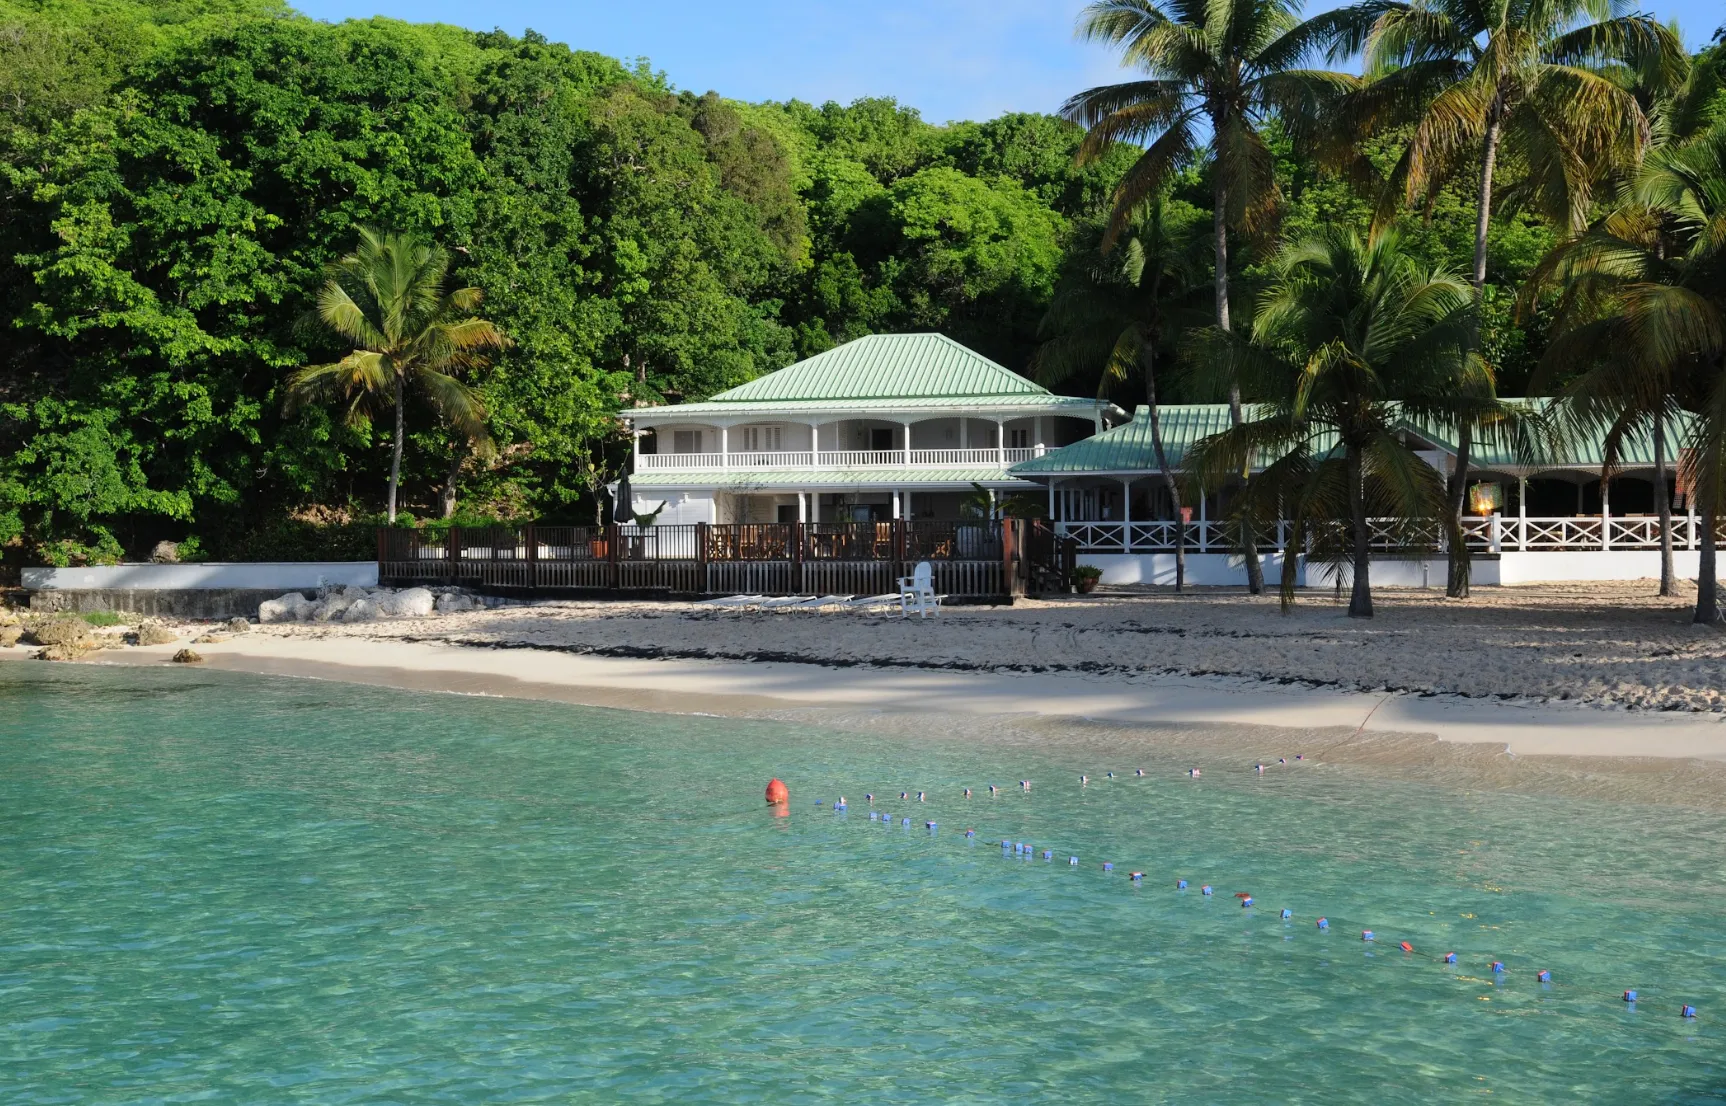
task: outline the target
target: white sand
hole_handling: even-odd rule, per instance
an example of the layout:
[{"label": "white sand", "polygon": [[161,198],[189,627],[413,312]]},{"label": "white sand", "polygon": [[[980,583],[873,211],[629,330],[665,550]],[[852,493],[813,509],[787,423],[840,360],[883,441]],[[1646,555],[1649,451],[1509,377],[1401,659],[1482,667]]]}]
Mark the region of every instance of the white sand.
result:
[{"label": "white sand", "polygon": [[[1097,597],[989,608],[954,608],[929,621],[850,612],[736,611],[690,604],[564,603],[370,624],[271,626],[197,649],[212,667],[330,677],[425,689],[530,696],[640,709],[750,713],[796,707],[1079,717],[1120,722],[1215,723],[1433,734],[1447,741],[1502,745],[1515,754],[1726,759],[1725,635],[1689,626],[1683,601],[1656,601],[1645,584],[1485,590],[1466,602],[1448,602],[1430,593],[1386,592],[1373,622],[1349,621],[1333,603],[1309,600],[1285,619],[1270,601],[1238,595]],[[96,659],[162,663],[178,646],[99,652]]]}]

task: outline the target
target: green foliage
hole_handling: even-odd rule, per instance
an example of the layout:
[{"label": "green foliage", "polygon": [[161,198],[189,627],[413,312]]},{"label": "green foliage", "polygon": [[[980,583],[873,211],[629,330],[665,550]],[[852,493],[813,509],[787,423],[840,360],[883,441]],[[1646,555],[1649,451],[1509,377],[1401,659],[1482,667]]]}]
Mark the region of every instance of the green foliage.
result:
[{"label": "green foliage", "polygon": [[122,621],[120,615],[110,611],[92,611],[81,614],[83,621],[92,626],[99,627],[108,627],[119,625]]}]

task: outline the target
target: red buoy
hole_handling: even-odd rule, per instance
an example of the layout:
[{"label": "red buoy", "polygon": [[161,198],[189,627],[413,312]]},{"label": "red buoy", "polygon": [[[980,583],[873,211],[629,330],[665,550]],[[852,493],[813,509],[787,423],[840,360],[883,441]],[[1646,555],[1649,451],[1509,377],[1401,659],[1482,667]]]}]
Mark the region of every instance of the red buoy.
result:
[{"label": "red buoy", "polygon": [[770,780],[766,787],[765,796],[767,804],[787,804],[789,800],[788,788],[781,780],[775,778]]}]

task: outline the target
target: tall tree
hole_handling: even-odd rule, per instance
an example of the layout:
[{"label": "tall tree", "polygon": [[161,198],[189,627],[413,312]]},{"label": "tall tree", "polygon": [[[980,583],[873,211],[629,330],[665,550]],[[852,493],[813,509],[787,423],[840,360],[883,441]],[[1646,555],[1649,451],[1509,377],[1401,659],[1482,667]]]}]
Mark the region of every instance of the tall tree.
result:
[{"label": "tall tree", "polygon": [[[1089,128],[1077,157],[1082,163],[1099,157],[1115,142],[1145,142],[1145,149],[1114,190],[1106,247],[1122,234],[1141,203],[1167,188],[1178,171],[1197,165],[1207,168],[1212,183],[1216,326],[1224,332],[1231,328],[1228,229],[1261,236],[1274,225],[1279,199],[1273,155],[1263,139],[1262,124],[1275,112],[1293,127],[1316,117],[1318,107],[1356,83],[1343,74],[1298,68],[1315,42],[1289,0],[1243,0],[1225,5],[1196,0],[1094,0],[1079,17],[1080,36],[1120,48],[1123,64],[1144,71],[1144,79],[1091,88],[1072,96],[1063,106],[1062,115]],[[1262,592],[1263,582],[1252,533],[1246,528],[1242,534],[1251,591]],[[1242,423],[1241,388],[1233,380],[1227,385],[1233,425]]]},{"label": "tall tree", "polygon": [[1653,151],[1637,180],[1630,204],[1603,220],[1551,259],[1548,271],[1566,287],[1557,335],[1546,356],[1550,372],[1582,367],[1564,392],[1574,421],[1585,430],[1606,433],[1607,472],[1616,467],[1626,437],[1651,432],[1659,444],[1665,423],[1681,412],[1687,413],[1687,456],[1679,469],[1702,518],[1695,622],[1712,625],[1721,619],[1717,579],[1717,533],[1726,481],[1726,122],[1721,122],[1691,142]]},{"label": "tall tree", "polygon": [[1143,388],[1142,412],[1148,423],[1158,469],[1175,514],[1176,592],[1184,591],[1186,560],[1186,528],[1181,519],[1182,484],[1169,462],[1161,430],[1158,381],[1163,359],[1174,351],[1182,331],[1202,322],[1205,312],[1199,297],[1205,291],[1202,212],[1159,195],[1146,202],[1109,252],[1096,247],[1078,256],[1058,286],[1040,331],[1046,340],[1032,359],[1032,371],[1043,384],[1060,385],[1082,376],[1097,376],[1099,395],[1138,376]]},{"label": "tall tree", "polygon": [[[1193,352],[1202,372],[1247,380],[1260,400],[1251,419],[1198,444],[1193,467],[1204,474],[1232,473],[1259,455],[1272,459],[1251,487],[1250,500],[1288,503],[1295,535],[1311,534],[1318,557],[1333,549],[1351,564],[1350,617],[1373,617],[1370,577],[1371,516],[1380,513],[1411,522],[1444,519],[1443,481],[1398,434],[1413,419],[1451,420],[1467,377],[1483,368],[1466,354],[1473,302],[1467,282],[1446,273],[1425,271],[1402,250],[1393,231],[1366,241],[1352,231],[1336,230],[1287,246],[1274,263],[1274,280],[1255,317],[1250,336],[1215,329],[1198,337]],[[1285,607],[1293,596],[1297,557],[1284,557],[1282,585]],[[1345,547],[1331,539],[1346,534]]]},{"label": "tall tree", "polygon": [[[1400,124],[1412,126],[1411,138],[1391,174],[1386,198],[1400,192],[1410,203],[1429,198],[1451,175],[1473,165],[1478,171],[1472,280],[1478,302],[1484,299],[1487,276],[1487,241],[1500,158],[1510,154],[1525,168],[1524,198],[1558,225],[1577,229],[1583,223],[1604,164],[1635,160],[1647,130],[1647,119],[1633,93],[1601,69],[1620,64],[1663,85],[1680,79],[1686,59],[1675,33],[1644,14],[1619,14],[1616,0],[1367,0],[1310,20],[1311,33],[1329,43],[1333,59],[1363,53],[1368,84],[1344,104],[1344,116],[1365,133]],[[1494,404],[1488,395],[1458,409],[1456,464],[1446,488],[1450,509],[1461,519],[1474,432]],[[1468,550],[1454,549],[1451,557],[1446,592],[1454,597],[1468,594]]]},{"label": "tall tree", "polygon": [[301,368],[289,377],[289,404],[333,396],[341,398],[349,423],[369,423],[382,405],[394,408],[394,430],[387,502],[388,520],[395,522],[405,431],[405,391],[411,383],[468,442],[489,444],[483,403],[453,372],[476,365],[482,351],[506,348],[509,340],[490,321],[472,316],[483,296],[479,288],[444,289],[450,258],[444,250],[406,236],[361,228],[359,248],[333,265],[308,324],[322,327],[357,347],[340,361]]}]

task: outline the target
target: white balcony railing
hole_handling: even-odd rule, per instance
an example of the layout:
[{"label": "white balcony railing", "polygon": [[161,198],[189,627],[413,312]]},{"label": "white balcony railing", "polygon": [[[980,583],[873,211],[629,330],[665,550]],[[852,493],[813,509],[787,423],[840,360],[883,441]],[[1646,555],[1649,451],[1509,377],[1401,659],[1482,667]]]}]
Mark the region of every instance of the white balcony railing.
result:
[{"label": "white balcony railing", "polygon": [[[1468,547],[1476,552],[1658,550],[1661,532],[1658,517],[1519,517],[1496,516],[1464,518],[1462,528]],[[1175,522],[1057,521],[1057,534],[1076,539],[1082,552],[1166,552],[1175,549]],[[1442,549],[1444,542],[1436,524],[1385,518],[1370,520],[1372,549],[1385,550],[1427,547]],[[1216,520],[1194,521],[1186,525],[1186,548],[1195,553],[1230,549],[1235,538],[1230,524]],[[1672,529],[1673,547],[1680,550],[1698,549],[1700,524],[1694,516],[1674,515]],[[1265,545],[1279,551],[1287,545],[1288,523],[1278,522]]]},{"label": "white balcony railing", "polygon": [[830,451],[784,451],[762,452],[644,454],[636,458],[636,472],[823,468],[906,467],[989,467],[1010,465],[1046,454],[1047,446],[994,448]]}]

